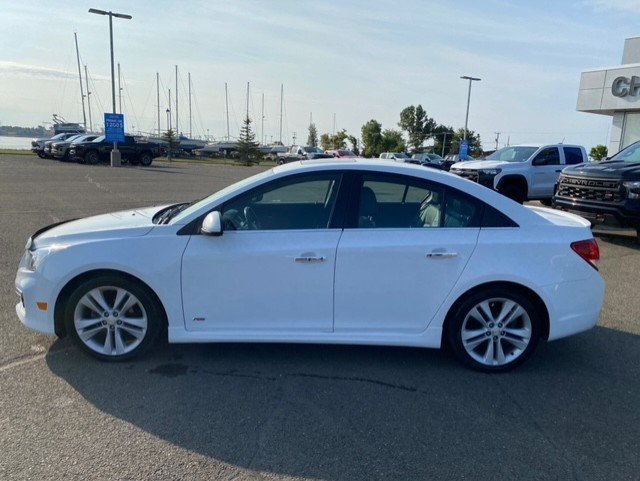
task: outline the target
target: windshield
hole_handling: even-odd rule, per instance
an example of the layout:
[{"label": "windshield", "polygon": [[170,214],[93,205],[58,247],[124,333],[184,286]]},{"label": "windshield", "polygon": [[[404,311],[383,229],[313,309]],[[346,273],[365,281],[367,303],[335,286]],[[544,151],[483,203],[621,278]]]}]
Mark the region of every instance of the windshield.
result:
[{"label": "windshield", "polygon": [[487,156],[485,160],[503,161],[510,162],[523,162],[530,158],[532,154],[536,152],[539,148],[534,146],[529,147],[506,147],[498,150],[491,155]]},{"label": "windshield", "polygon": [[105,136],[103,135],[101,136],[100,136],[93,140],[92,142],[101,142],[105,140]]},{"label": "windshield", "polygon": [[316,147],[304,147],[303,150],[308,153],[323,153],[323,152],[320,148]]},{"label": "windshield", "polygon": [[407,159],[409,158],[406,154],[402,153],[396,153],[394,154],[395,158],[407,158]]},{"label": "windshield", "polygon": [[614,161],[619,161],[636,163],[640,163],[640,142],[637,142],[627,147],[615,155],[609,160]]},{"label": "windshield", "polygon": [[197,202],[190,205],[179,213],[177,216],[172,219],[171,223],[179,223],[181,220],[209,204],[213,203],[217,200],[222,198],[235,190],[241,189],[245,186],[270,176],[273,174],[273,170],[271,169],[244,179],[221,190]]}]

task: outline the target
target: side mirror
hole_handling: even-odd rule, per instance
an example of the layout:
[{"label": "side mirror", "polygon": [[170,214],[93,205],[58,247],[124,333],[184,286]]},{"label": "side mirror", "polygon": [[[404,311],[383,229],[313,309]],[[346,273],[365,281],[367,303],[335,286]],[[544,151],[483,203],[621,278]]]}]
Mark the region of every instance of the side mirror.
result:
[{"label": "side mirror", "polygon": [[204,219],[200,230],[202,234],[212,236],[219,236],[223,234],[222,221],[221,215],[219,211],[213,211],[206,215]]}]

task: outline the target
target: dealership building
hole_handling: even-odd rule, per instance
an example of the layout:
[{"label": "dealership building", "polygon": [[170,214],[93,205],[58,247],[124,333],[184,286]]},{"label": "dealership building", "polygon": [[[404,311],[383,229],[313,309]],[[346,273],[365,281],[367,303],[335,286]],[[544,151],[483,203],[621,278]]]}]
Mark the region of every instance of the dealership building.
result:
[{"label": "dealership building", "polygon": [[579,111],[611,116],[612,120],[608,150],[612,154],[640,139],[640,37],[633,37],[625,40],[624,49],[622,57],[622,65],[614,67],[595,69],[582,72],[576,109]]}]

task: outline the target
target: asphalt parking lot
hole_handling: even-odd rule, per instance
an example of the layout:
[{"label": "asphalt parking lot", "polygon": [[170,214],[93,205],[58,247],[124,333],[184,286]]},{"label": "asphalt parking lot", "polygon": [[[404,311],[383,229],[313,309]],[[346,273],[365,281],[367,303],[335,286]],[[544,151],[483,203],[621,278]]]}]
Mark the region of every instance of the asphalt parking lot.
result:
[{"label": "asphalt parking lot", "polygon": [[149,168],[90,166],[63,163],[26,156],[0,155],[0,479],[5,480],[167,480],[188,479],[459,480],[637,480],[640,476],[640,250],[629,236],[598,237],[602,254],[601,271],[607,282],[605,307],[597,328],[578,336],[540,345],[530,362],[508,374],[486,375],[465,370],[446,353],[432,350],[375,347],[275,345],[162,345],[135,363],[104,364],[84,355],[66,339],[58,340],[30,332],[20,324],[15,314],[14,274],[26,240],[37,228],[60,220],[135,207],[199,198],[261,169],[229,166],[155,163]]}]

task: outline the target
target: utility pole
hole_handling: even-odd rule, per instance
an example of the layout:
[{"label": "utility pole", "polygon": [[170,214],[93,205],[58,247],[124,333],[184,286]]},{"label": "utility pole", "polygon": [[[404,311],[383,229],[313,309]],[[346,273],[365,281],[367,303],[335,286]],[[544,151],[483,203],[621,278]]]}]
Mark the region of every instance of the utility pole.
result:
[{"label": "utility pole", "polygon": [[86,124],[87,120],[86,117],[84,100],[85,96],[84,95],[82,81],[79,54],[77,36],[77,32],[74,32],[74,36],[76,49],[77,61],[78,70],[80,86],[81,99],[83,116],[83,124],[86,131]]},{"label": "utility pole", "polygon": [[335,136],[336,126],[336,113],[334,113],[333,116],[333,136]]},{"label": "utility pole", "polygon": [[296,132],[293,132],[293,145],[296,145]]},{"label": "utility pole", "polygon": [[157,117],[158,137],[162,136],[161,135],[160,114],[160,99],[159,78],[159,74],[157,71],[156,75],[157,91]]},{"label": "utility pole", "polygon": [[191,93],[191,76],[189,71],[188,76],[188,88],[189,108],[189,138],[192,138],[192,114]]},{"label": "utility pole", "polygon": [[175,91],[176,103],[175,121],[176,125],[176,135],[179,136],[179,121],[178,112],[179,114],[178,105],[178,96],[179,98],[178,91],[178,67],[179,66],[175,65],[176,87]]},{"label": "utility pole", "polygon": [[468,92],[467,104],[466,111],[464,131],[463,141],[467,139],[467,130],[469,111],[470,99],[471,89],[471,85],[473,81],[479,81],[482,79],[468,76],[462,76],[459,78],[464,79],[469,81]]},{"label": "utility pole", "polygon": [[118,75],[118,86],[119,106],[119,113],[122,113],[122,90],[123,90],[121,86],[121,72],[120,65],[119,61],[117,65]]},{"label": "utility pole", "polygon": [[[89,131],[92,131],[92,117],[91,112],[90,97],[91,93],[89,89],[87,67],[86,65],[84,66],[85,74],[86,90],[87,102],[89,121]],[[86,129],[86,124],[85,127]]]},{"label": "utility pole", "polygon": [[283,84],[281,84],[281,93],[280,112],[280,116],[279,137],[279,141],[281,145],[282,143],[282,133],[283,113]]},{"label": "utility pole", "polygon": [[495,150],[498,150],[499,140],[500,132],[495,132],[496,135],[495,140]]},{"label": "utility pole", "polygon": [[445,154],[445,150],[446,142],[447,133],[446,130],[443,134],[442,155],[441,153],[441,155],[444,159]]}]

